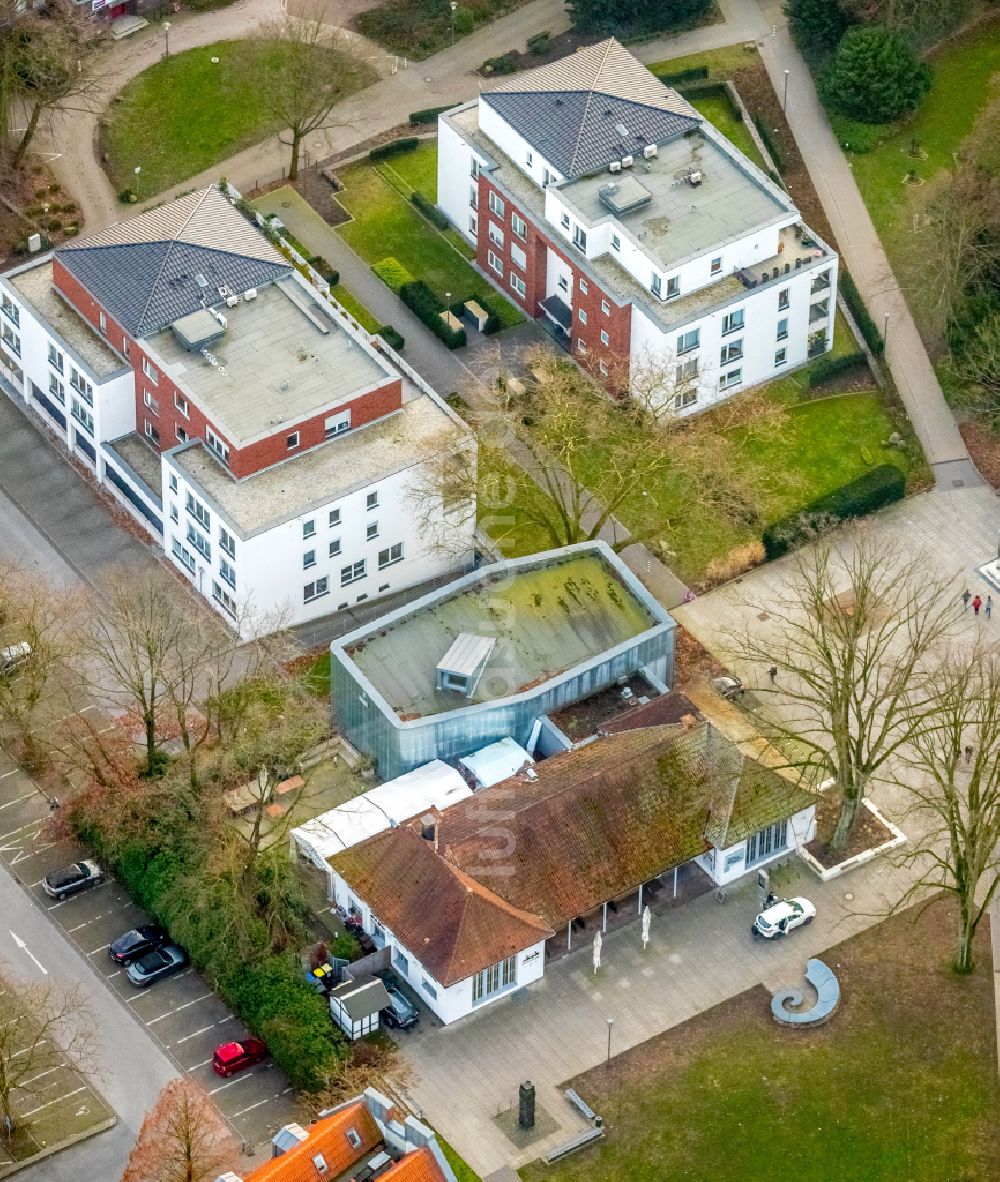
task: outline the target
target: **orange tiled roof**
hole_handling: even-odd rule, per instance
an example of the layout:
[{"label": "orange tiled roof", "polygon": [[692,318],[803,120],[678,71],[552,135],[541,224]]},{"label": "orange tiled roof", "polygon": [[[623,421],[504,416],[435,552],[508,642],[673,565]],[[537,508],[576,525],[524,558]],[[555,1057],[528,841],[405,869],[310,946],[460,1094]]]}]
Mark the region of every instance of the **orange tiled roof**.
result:
[{"label": "orange tiled roof", "polygon": [[[271,1159],[246,1176],[245,1182],[317,1182],[320,1177],[335,1178],[382,1144],[382,1135],[380,1129],[364,1102],[360,1100],[308,1127],[308,1140],[278,1157]],[[312,1159],[321,1153],[328,1167],[327,1174],[319,1175]],[[353,1147],[346,1134],[353,1128],[360,1138],[360,1145]]]},{"label": "orange tiled roof", "polygon": [[387,1182],[445,1182],[445,1177],[430,1150],[426,1146],[407,1154],[384,1174],[380,1175],[380,1180]]}]

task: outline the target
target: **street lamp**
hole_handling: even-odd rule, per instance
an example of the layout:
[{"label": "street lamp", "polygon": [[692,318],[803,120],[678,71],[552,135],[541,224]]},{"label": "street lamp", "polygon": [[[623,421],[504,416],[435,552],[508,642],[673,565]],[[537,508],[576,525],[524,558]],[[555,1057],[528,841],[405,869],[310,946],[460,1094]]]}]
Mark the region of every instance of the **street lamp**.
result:
[{"label": "street lamp", "polygon": [[613,1018],[608,1018],[607,1021],[608,1036],[607,1053],[607,1065],[610,1069],[611,1050],[612,1031],[614,1020]]},{"label": "street lamp", "polygon": [[171,27],[170,22],[166,21],[163,24],[163,28],[165,39],[165,59],[169,59],[169,31]]},{"label": "street lamp", "polygon": [[784,70],[784,85],[782,107],[783,112],[786,110],[787,102],[788,84],[790,71],[787,69]]},{"label": "street lamp", "polygon": [[887,339],[888,326],[890,315],[887,311],[884,316],[883,333],[883,354],[885,350]]},{"label": "street lamp", "polygon": [[139,179],[141,170],[141,166],[135,166],[134,171],[135,179],[135,189],[136,197],[139,198]]},{"label": "street lamp", "polygon": [[455,35],[455,15],[458,5],[457,0],[450,0],[451,20],[451,44],[454,45]]}]

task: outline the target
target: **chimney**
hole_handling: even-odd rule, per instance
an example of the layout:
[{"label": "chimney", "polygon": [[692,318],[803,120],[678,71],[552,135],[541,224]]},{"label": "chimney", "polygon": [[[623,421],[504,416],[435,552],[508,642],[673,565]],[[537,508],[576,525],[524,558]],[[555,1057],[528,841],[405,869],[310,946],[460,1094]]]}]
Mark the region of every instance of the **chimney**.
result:
[{"label": "chimney", "polygon": [[435,853],[438,853],[438,821],[435,815],[431,813],[427,813],[420,818],[421,832],[421,837],[425,840],[433,843]]}]

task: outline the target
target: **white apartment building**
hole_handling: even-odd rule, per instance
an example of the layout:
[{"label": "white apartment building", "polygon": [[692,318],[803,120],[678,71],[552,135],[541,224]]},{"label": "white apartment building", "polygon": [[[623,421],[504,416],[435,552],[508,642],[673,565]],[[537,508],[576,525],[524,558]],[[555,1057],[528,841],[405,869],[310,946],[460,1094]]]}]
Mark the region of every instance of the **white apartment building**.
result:
[{"label": "white apartment building", "polygon": [[477,250],[477,264],[490,279],[548,329],[573,356],[613,388],[644,392],[654,405],[690,413],[789,370],[832,348],[838,258],[803,222],[790,197],[674,91],[664,85],[612,38],[554,63],[516,76],[439,118],[438,201],[442,210]]}]

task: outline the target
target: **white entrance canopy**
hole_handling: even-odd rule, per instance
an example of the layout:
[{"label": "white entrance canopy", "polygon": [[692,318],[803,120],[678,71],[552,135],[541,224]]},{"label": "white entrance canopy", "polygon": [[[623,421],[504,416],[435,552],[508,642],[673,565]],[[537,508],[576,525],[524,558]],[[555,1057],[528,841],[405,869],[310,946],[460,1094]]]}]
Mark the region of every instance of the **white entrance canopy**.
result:
[{"label": "white entrance canopy", "polygon": [[486,788],[513,776],[523,768],[531,765],[535,762],[529,752],[510,737],[506,737],[458,760],[461,764],[471,772],[481,787]]}]

